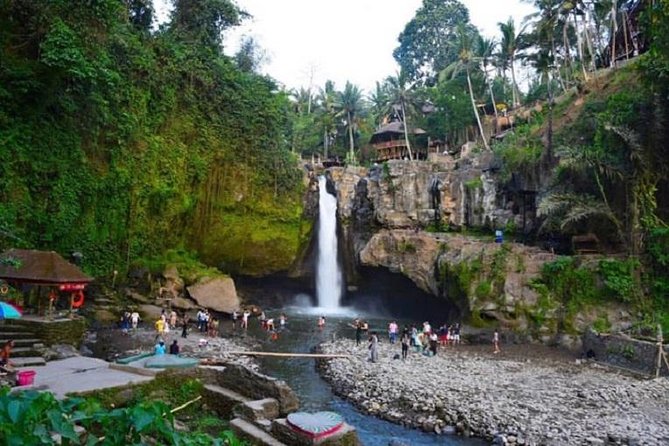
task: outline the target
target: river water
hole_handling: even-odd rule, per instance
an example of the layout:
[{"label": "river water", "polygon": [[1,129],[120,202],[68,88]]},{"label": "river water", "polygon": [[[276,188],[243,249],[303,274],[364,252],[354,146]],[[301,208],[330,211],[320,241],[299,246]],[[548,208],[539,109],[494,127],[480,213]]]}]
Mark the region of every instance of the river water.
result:
[{"label": "river water", "polygon": [[[356,427],[361,443],[366,446],[387,446],[393,439],[410,446],[446,445],[470,446],[486,444],[479,439],[467,439],[455,436],[437,435],[403,427],[362,413],[351,404],[333,394],[330,387],[320,376],[316,370],[314,359],[291,359],[265,358],[260,361],[262,370],[266,374],[285,380],[292,389],[298,394],[303,411],[311,412],[327,410],[339,413],[350,424]],[[354,331],[348,324],[353,320],[353,315],[342,316],[326,315],[326,323],[323,330],[318,329],[316,321],[319,314],[313,311],[306,312],[297,308],[289,308],[281,310],[268,310],[266,314],[273,316],[278,323],[278,315],[283,310],[287,315],[289,321],[277,340],[270,340],[268,334],[259,328],[259,323],[255,320],[251,321],[248,335],[255,337],[260,343],[263,351],[292,352],[308,353],[321,342],[340,337],[354,338]],[[371,328],[381,331],[388,320],[369,319]]]}]

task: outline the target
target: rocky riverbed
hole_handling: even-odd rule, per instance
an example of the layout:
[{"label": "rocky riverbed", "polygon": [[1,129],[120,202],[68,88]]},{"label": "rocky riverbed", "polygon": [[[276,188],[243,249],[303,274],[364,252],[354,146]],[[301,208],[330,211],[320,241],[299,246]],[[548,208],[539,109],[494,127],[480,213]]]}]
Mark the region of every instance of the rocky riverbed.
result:
[{"label": "rocky riverbed", "polygon": [[442,349],[435,358],[411,352],[407,361],[393,359],[400,351],[399,345],[379,344],[379,362],[368,363],[366,344],[356,347],[354,341],[342,339],[320,345],[323,353],[352,353],[351,359],[334,359],[320,363],[321,373],[339,395],[351,401],[364,412],[401,424],[437,433],[453,432],[485,438],[497,444],[524,445],[669,445],[669,383],[667,379],[645,380],[612,371],[596,364],[558,355],[549,357],[534,356],[538,351],[533,348],[517,348],[512,355],[507,350],[496,356],[487,349],[464,347]]}]

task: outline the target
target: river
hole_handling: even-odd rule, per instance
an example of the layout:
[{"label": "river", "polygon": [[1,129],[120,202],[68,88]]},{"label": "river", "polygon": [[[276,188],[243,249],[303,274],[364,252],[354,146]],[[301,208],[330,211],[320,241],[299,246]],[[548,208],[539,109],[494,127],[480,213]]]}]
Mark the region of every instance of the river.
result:
[{"label": "river", "polygon": [[[266,374],[285,380],[298,395],[301,403],[301,410],[312,412],[326,410],[337,412],[350,424],[356,427],[361,442],[366,446],[386,446],[393,440],[412,446],[445,445],[470,446],[487,444],[479,439],[468,439],[451,435],[442,435],[428,434],[418,430],[406,428],[362,413],[349,403],[333,394],[330,387],[318,374],[313,359],[291,359],[265,358],[260,361],[262,370]],[[325,328],[321,330],[316,327],[316,320],[319,314],[312,312],[306,313],[296,307],[283,310],[267,310],[267,314],[273,316],[277,322],[280,311],[286,311],[288,322],[285,329],[281,331],[278,340],[270,340],[268,334],[262,330],[255,319],[251,321],[248,335],[255,337],[260,343],[264,351],[297,352],[309,352],[322,341],[344,336],[354,338],[354,330],[347,325],[352,321],[352,316],[326,316]],[[388,321],[370,319],[370,328],[382,329]]]}]

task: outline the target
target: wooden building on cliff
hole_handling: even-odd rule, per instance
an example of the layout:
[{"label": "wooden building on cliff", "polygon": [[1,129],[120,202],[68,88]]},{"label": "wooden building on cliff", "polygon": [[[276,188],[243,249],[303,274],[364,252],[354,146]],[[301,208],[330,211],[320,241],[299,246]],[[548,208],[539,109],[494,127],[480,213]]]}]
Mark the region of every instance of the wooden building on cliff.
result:
[{"label": "wooden building on cliff", "polygon": [[[375,153],[373,156],[377,162],[382,162],[394,159],[409,159],[409,153],[404,131],[404,123],[399,121],[393,121],[379,128],[372,136],[370,141]],[[427,144],[412,144],[411,148],[413,159],[427,159]],[[418,127],[409,131],[410,137],[422,136],[427,133]]]}]

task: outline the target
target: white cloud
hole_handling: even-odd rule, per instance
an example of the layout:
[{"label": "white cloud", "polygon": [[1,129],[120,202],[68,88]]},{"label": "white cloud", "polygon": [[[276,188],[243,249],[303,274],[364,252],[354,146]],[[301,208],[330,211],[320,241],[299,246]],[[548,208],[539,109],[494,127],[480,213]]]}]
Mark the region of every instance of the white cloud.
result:
[{"label": "white cloud", "polygon": [[[327,78],[335,81],[337,88],[342,88],[347,80],[367,90],[373,89],[373,84],[398,70],[392,54],[397,45],[397,37],[423,2],[419,0],[237,0],[238,5],[254,16],[248,23],[228,33],[226,40],[229,53],[233,53],[241,36],[246,35],[254,37],[259,45],[265,49],[270,61],[263,67],[264,71],[290,88],[309,85],[312,72],[314,86],[322,86]],[[497,22],[505,21],[512,15],[519,26],[523,17],[532,12],[532,7],[517,0],[460,0],[468,7],[473,24],[479,28],[485,36],[497,36]],[[164,0],[155,0],[160,21],[166,19],[168,10]]]}]

